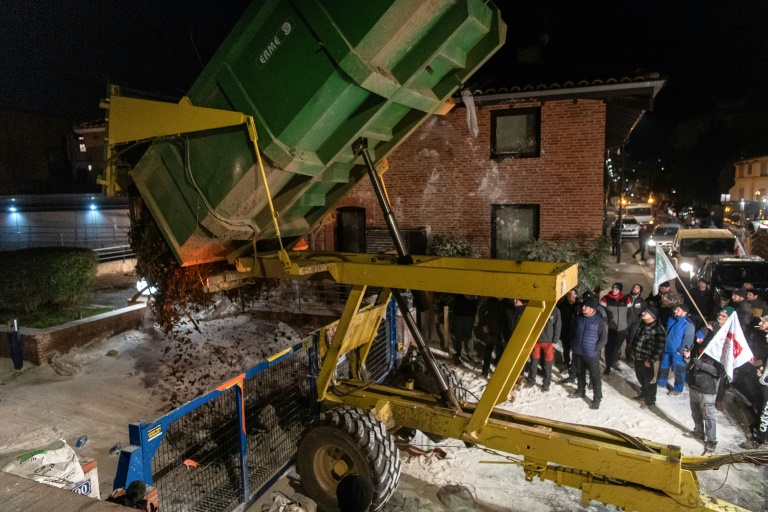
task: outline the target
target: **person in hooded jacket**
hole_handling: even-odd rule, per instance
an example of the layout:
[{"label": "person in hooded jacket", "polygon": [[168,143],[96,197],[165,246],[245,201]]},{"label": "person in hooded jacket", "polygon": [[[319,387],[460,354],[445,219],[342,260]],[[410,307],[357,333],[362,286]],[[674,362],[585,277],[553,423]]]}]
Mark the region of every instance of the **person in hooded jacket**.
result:
[{"label": "person in hooded jacket", "polygon": [[572,348],[577,377],[577,390],[568,397],[573,398],[581,398],[585,397],[586,381],[586,374],[589,370],[593,393],[593,400],[590,408],[594,410],[599,409],[602,397],[601,377],[599,367],[600,353],[607,343],[608,329],[605,319],[597,313],[598,303],[593,297],[587,297],[582,304],[582,312],[574,320],[572,328]]},{"label": "person in hooded jacket", "polygon": [[690,348],[694,341],[695,327],[688,315],[688,307],[684,304],[680,304],[674,310],[674,316],[667,321],[667,336],[664,351],[659,368],[657,383],[659,387],[666,388],[670,369],[675,373],[675,383],[673,388],[668,394],[672,396],[678,396],[684,389],[686,367],[683,358],[683,351]]},{"label": "person in hooded jacket", "polygon": [[643,323],[641,317],[642,313],[648,306],[642,296],[643,286],[637,283],[633,285],[628,297],[629,301],[628,317],[627,344],[625,350],[625,356],[628,364],[632,365],[631,360],[632,343],[638,331]]},{"label": "person in hooded jacket", "polygon": [[623,284],[619,282],[612,284],[611,292],[601,298],[600,303],[606,309],[608,324],[608,339],[605,352],[605,366],[604,375],[611,375],[611,370],[617,366],[621,348],[627,336],[629,307],[631,303],[630,299],[622,293]]},{"label": "person in hooded jacket", "polygon": [[504,325],[503,325],[506,320],[505,308],[500,298],[490,297],[481,307],[479,313],[479,323],[485,336],[483,359],[481,374],[483,378],[488,378],[494,351],[496,352],[495,364],[497,364],[504,349],[504,343],[502,340]]},{"label": "person in hooded jacket", "polygon": [[639,328],[631,345],[631,357],[634,361],[634,365],[636,376],[640,385],[640,393],[634,398],[645,402],[644,408],[655,406],[657,391],[657,387],[653,381],[655,374],[654,365],[662,357],[666,341],[666,334],[664,328],[658,323],[658,309],[649,306],[641,314],[641,320],[642,324]]},{"label": "person in hooded jacket", "polygon": [[[689,388],[691,413],[694,423],[694,430],[683,435],[698,439],[705,443],[705,449],[703,455],[714,452],[717,446],[716,429],[716,409],[715,405],[717,392],[720,380],[725,376],[724,366],[703,352],[716,333],[714,326],[709,326],[706,336],[702,331],[697,331],[695,335],[695,345],[691,347],[684,347],[683,352],[684,359],[687,363],[687,380]],[[718,316],[717,321],[720,327],[726,322],[727,316],[723,310]]]}]

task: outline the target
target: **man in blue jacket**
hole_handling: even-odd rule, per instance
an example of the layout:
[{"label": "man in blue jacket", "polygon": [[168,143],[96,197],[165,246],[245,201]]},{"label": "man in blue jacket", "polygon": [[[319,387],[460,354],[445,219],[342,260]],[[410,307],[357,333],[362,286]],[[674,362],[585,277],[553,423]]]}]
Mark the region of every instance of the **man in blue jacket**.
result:
[{"label": "man in blue jacket", "polygon": [[577,377],[577,391],[568,396],[572,398],[581,398],[585,397],[586,381],[586,372],[589,370],[593,393],[593,398],[591,409],[595,410],[599,409],[602,396],[600,366],[599,368],[600,355],[607,342],[608,332],[608,326],[606,320],[596,312],[598,305],[597,300],[590,296],[583,301],[581,313],[575,319],[572,328],[572,339],[571,346]]},{"label": "man in blue jacket", "polygon": [[678,396],[684,390],[686,367],[683,357],[684,350],[688,350],[693,345],[695,333],[695,327],[688,315],[688,306],[680,303],[673,311],[673,315],[667,322],[667,333],[664,351],[660,363],[657,383],[658,387],[666,388],[670,369],[674,372],[675,378],[674,386],[668,394],[672,396]]}]

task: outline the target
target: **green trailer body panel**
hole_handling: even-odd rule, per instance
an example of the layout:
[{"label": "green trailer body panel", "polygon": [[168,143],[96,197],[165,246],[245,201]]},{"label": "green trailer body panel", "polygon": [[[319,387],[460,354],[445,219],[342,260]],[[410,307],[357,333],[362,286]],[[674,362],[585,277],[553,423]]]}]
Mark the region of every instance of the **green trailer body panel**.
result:
[{"label": "green trailer body panel", "polygon": [[[369,3],[356,0],[269,0],[251,5],[187,94],[193,105],[240,112],[254,116],[270,189],[279,218],[281,235],[286,238],[304,236],[366,172],[361,159],[353,155],[352,144],[361,137],[367,138],[374,162],[379,162],[444,103],[504,42],[506,28],[495,5],[484,0],[377,0]],[[180,263],[184,266],[234,258],[252,247],[253,241],[274,238],[275,234],[260,173],[244,126],[195,133],[153,143],[132,172],[133,179]]]}]

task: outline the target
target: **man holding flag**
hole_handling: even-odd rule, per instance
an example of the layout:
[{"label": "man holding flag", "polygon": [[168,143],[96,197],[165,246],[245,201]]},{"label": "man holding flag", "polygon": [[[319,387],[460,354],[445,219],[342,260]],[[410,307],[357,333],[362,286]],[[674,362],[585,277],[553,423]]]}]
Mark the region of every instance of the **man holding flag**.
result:
[{"label": "man holding flag", "polygon": [[[708,326],[710,330],[706,336],[702,331],[697,331],[695,337],[695,345],[689,350],[684,350],[683,355],[688,364],[687,377],[689,388],[690,405],[694,426],[693,430],[683,436],[697,438],[706,444],[704,454],[715,451],[717,445],[716,430],[716,409],[715,405],[718,386],[725,373],[723,365],[704,352],[716,334],[712,326]],[[728,311],[722,309],[716,318],[719,329],[726,323],[729,317]]]},{"label": "man holding flag", "polygon": [[[723,374],[732,382],[734,369],[748,362],[753,356],[736,315],[730,307],[720,311],[717,318],[719,329],[709,333],[701,344],[695,348],[696,353],[690,363],[692,371],[689,381],[691,408],[695,426],[692,435],[705,441],[705,453],[714,452],[717,443],[715,433],[714,405],[719,381]],[[692,354],[685,350],[684,355],[688,359]],[[702,432],[704,437],[699,437]]]}]

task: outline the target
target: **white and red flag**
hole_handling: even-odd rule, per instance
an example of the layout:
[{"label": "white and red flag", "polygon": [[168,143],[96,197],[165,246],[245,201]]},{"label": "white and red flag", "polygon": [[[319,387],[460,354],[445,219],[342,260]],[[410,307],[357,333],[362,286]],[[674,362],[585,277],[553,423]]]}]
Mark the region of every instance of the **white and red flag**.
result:
[{"label": "white and red flag", "polygon": [[735,312],[733,312],[723,326],[716,333],[703,352],[722,364],[730,381],[732,381],[734,368],[738,367],[749,361],[754,357],[744,335],[737,316]]}]

